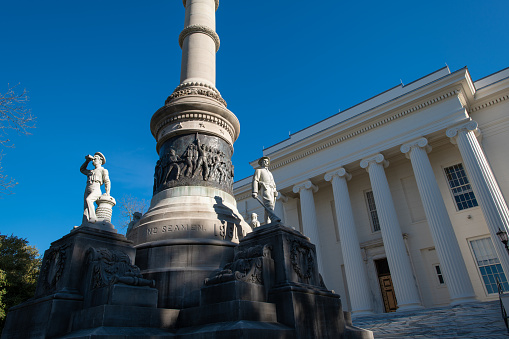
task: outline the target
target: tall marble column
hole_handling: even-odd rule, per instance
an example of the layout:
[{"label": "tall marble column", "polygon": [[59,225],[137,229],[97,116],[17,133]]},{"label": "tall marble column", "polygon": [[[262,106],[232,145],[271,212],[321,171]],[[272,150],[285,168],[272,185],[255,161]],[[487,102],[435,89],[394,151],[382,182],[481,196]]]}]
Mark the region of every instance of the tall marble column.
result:
[{"label": "tall marble column", "polygon": [[435,177],[427,154],[432,150],[426,138],[420,138],[401,145],[401,150],[411,161],[419,192],[435,247],[451,299],[451,304],[456,304],[475,301],[475,293],[472,285],[449,216]]},{"label": "tall marble column", "polygon": [[483,213],[491,235],[492,241],[506,276],[509,276],[509,257],[504,246],[500,241],[496,234],[499,229],[504,231],[509,232],[509,209],[496,180],[488,161],[476,136],[480,133],[477,122],[472,120],[467,123],[452,127],[446,131],[446,135],[451,138],[452,144],[457,144],[460,152],[474,192]]},{"label": "tall marble column", "polygon": [[276,199],[275,209],[274,213],[281,219],[281,223],[283,223],[284,225],[285,219],[285,213],[284,204],[288,201],[288,197],[279,192],[279,193]]},{"label": "tall marble column", "polygon": [[388,163],[382,154],[378,154],[371,157],[363,159],[360,164],[362,168],[366,169],[369,175],[380,224],[381,231],[385,249],[398,304],[398,311],[420,308],[422,307],[414,277],[413,276],[410,260],[406,250],[401,230],[386,176],[384,170]]},{"label": "tall marble column", "polygon": [[352,312],[357,315],[361,314],[372,313],[371,297],[365,265],[362,256],[360,248],[347,185],[347,180],[350,180],[351,176],[343,167],[339,169],[325,174],[325,180],[332,183],[335,207],[345,270],[348,286],[351,304]]},{"label": "tall marble column", "polygon": [[302,218],[304,235],[310,238],[310,240],[316,247],[319,272],[323,274],[323,268],[319,235],[314,198],[313,194],[318,191],[318,187],[308,180],[293,187],[293,192],[301,194],[300,195],[301,212]]}]

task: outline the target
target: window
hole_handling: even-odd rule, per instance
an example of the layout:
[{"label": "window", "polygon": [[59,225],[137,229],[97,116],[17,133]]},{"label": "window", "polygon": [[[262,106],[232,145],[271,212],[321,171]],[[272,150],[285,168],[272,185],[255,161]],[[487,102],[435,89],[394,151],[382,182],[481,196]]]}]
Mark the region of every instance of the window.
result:
[{"label": "window", "polygon": [[473,207],[478,206],[478,204],[462,164],[459,164],[445,168],[445,172],[449,185],[452,194],[456,204],[458,211],[469,208]]},{"label": "window", "polygon": [[439,285],[445,285],[445,281],[442,273],[441,270],[440,266],[437,264],[436,264],[432,266],[434,266],[434,268]]},{"label": "window", "polygon": [[470,241],[471,246],[480,272],[488,294],[498,293],[496,281],[497,279],[501,284],[504,291],[509,291],[509,285],[493,246],[491,238],[486,238]]},{"label": "window", "polygon": [[371,223],[373,231],[374,232],[380,231],[380,225],[377,212],[374,198],[373,193],[372,191],[368,191],[365,193],[366,197],[367,205]]}]

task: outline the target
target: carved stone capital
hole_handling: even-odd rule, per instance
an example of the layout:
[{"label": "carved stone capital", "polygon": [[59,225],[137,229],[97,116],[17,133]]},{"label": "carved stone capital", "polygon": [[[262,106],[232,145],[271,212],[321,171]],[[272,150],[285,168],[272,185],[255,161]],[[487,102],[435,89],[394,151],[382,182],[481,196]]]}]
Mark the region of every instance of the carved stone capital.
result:
[{"label": "carved stone capital", "polygon": [[479,137],[481,133],[478,127],[478,123],[474,120],[470,120],[470,121],[455,126],[450,128],[446,131],[446,135],[450,138],[452,143],[456,145],[456,139],[458,136],[460,132],[464,132],[468,133],[468,132],[472,131],[475,133],[476,137]]},{"label": "carved stone capital", "polygon": [[215,31],[209,27],[202,25],[196,24],[198,25],[192,25],[185,27],[182,31],[179,36],[179,44],[182,49],[183,43],[184,41],[187,36],[194,33],[202,33],[207,35],[212,38],[216,46],[216,53],[219,49],[220,45],[220,41],[219,37]]},{"label": "carved stone capital", "polygon": [[300,191],[304,189],[311,190],[315,193],[318,191],[318,187],[314,185],[311,181],[308,180],[294,186],[293,188],[293,192],[296,193],[300,193]]},{"label": "carved stone capital", "polygon": [[[219,6],[219,0],[215,0],[215,8],[216,12]],[[186,6],[187,0],[183,0],[183,4],[185,8]]]},{"label": "carved stone capital", "polygon": [[402,145],[400,149],[402,153],[404,153],[409,160],[410,156],[410,151],[415,148],[423,148],[427,153],[431,152],[432,148],[428,143],[427,139],[423,137],[421,137],[421,138],[413,140]]},{"label": "carved stone capital", "polygon": [[390,163],[384,158],[383,154],[379,153],[377,154],[367,158],[362,159],[360,163],[361,168],[368,170],[370,165],[373,164],[382,164],[386,169]]},{"label": "carved stone capital", "polygon": [[331,180],[335,177],[344,177],[347,181],[351,179],[351,174],[347,172],[346,171],[343,167],[340,168],[334,171],[326,173],[324,177],[326,181],[333,181]]},{"label": "carved stone capital", "polygon": [[277,201],[282,201],[280,202],[284,203],[288,202],[288,197],[283,194],[279,192],[278,196],[276,198]]}]

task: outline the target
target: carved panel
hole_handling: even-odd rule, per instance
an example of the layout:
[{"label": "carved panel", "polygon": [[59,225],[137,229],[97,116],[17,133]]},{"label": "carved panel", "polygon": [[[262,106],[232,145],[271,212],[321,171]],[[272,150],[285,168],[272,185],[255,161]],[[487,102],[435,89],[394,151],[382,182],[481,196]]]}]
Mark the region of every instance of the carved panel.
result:
[{"label": "carved panel", "polygon": [[233,152],[230,146],[224,141],[217,137],[206,135],[197,134],[199,133],[175,137],[165,142],[160,151],[160,160],[158,160],[155,168],[153,192],[155,194],[168,188],[180,186],[206,186],[219,188],[233,195],[233,185],[234,169],[231,158]]},{"label": "carved panel", "polygon": [[242,251],[236,251],[234,258],[234,261],[228,264],[220,271],[212,277],[205,280],[205,285],[212,285],[235,280],[247,282],[262,285],[264,284],[263,268],[264,264],[264,260],[272,260],[271,255],[272,247],[269,245],[259,245]]},{"label": "carved panel", "polygon": [[316,267],[314,249],[304,242],[296,239],[288,238],[290,253],[290,258],[293,270],[297,275],[301,282],[309,283],[313,276],[315,272],[315,265]]},{"label": "carved panel", "polygon": [[66,264],[67,258],[67,250],[72,244],[66,244],[61,246],[51,248],[47,251],[46,251],[40,275],[42,279],[43,289],[45,293],[49,293],[55,291],[57,284],[61,278]]},{"label": "carved panel", "polygon": [[91,275],[91,288],[93,289],[120,283],[138,286],[155,286],[155,281],[143,279],[139,268],[131,263],[131,259],[128,255],[121,251],[102,248],[96,249],[90,247],[86,254],[88,259],[89,268]]}]

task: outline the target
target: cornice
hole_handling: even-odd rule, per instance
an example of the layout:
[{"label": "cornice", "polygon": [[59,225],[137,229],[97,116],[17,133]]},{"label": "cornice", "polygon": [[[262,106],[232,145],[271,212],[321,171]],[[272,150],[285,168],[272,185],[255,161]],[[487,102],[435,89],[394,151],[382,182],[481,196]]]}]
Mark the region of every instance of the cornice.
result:
[{"label": "cornice", "polygon": [[394,114],[392,114],[380,120],[374,121],[368,125],[361,128],[358,128],[348,133],[346,133],[330,141],[322,143],[317,146],[295,155],[292,157],[283,161],[274,163],[270,167],[271,171],[315,153],[336,145],[340,143],[355,137],[371,130],[379,127],[421,110],[448,98],[459,94],[462,90],[456,88],[444,94],[437,96]]},{"label": "cornice", "polygon": [[509,94],[505,94],[507,95],[499,96],[498,98],[487,101],[481,104],[475,105],[470,109],[470,112],[475,112],[500,103],[505,101],[509,99]]},{"label": "cornice", "polygon": [[[219,0],[215,0],[215,8],[216,12],[219,6]],[[185,8],[186,6],[186,4],[187,0],[183,0],[183,4]]]},{"label": "cornice", "polygon": [[204,25],[195,24],[197,25],[192,25],[185,27],[182,31],[179,36],[179,44],[181,48],[183,47],[183,43],[186,37],[194,33],[202,33],[207,35],[212,38],[215,44],[216,48],[216,53],[219,49],[220,45],[220,39],[216,32],[212,29]]}]

